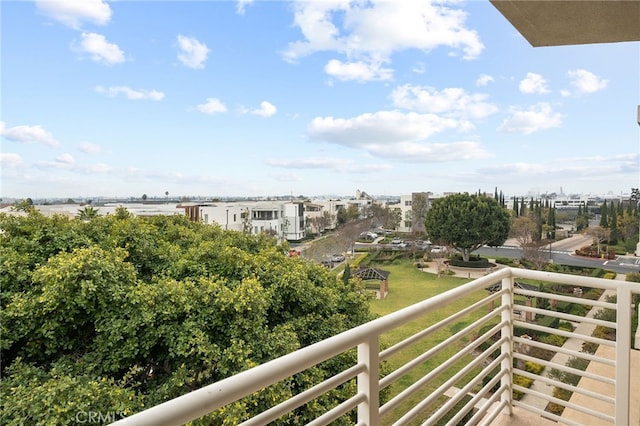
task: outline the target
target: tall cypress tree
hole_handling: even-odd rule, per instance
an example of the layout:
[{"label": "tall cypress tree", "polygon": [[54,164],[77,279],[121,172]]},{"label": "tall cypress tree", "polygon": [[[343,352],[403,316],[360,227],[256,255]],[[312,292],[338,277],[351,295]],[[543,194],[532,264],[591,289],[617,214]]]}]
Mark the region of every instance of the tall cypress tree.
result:
[{"label": "tall cypress tree", "polygon": [[599,225],[604,228],[608,228],[609,226],[608,219],[607,204],[606,200],[605,200],[601,207],[601,216]]},{"label": "tall cypress tree", "polygon": [[549,208],[548,211],[547,224],[550,228],[550,236],[549,234],[550,239],[555,240],[555,230],[556,226],[555,215],[555,208]]},{"label": "tall cypress tree", "polygon": [[618,215],[615,209],[612,209],[612,210],[609,221],[610,232],[610,236],[609,243],[612,244],[616,244],[617,242],[618,237],[617,218]]},{"label": "tall cypress tree", "polygon": [[516,218],[517,217],[519,216],[518,203],[518,197],[514,197],[513,202],[513,210]]}]

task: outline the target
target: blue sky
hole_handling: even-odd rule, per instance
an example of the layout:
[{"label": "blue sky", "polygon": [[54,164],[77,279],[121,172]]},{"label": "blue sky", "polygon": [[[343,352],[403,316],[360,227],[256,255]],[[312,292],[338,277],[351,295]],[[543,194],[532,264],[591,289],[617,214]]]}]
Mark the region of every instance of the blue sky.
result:
[{"label": "blue sky", "polygon": [[627,193],[639,184],[639,134],[635,111],[640,100],[640,44],[625,43],[533,48],[488,1],[365,1],[236,1],[163,1],[42,0],[1,2],[1,123],[2,197],[72,197],[164,195],[237,196],[352,194],[358,189],[377,195],[396,195],[419,191],[493,191],[496,186],[507,194],[548,193]]}]

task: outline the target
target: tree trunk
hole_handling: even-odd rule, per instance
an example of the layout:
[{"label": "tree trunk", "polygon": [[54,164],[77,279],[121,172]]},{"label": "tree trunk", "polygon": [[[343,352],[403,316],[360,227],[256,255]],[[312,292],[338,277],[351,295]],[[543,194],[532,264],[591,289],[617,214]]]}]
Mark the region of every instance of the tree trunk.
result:
[{"label": "tree trunk", "polygon": [[464,262],[468,262],[470,257],[471,250],[468,248],[463,248],[462,251],[462,257]]}]

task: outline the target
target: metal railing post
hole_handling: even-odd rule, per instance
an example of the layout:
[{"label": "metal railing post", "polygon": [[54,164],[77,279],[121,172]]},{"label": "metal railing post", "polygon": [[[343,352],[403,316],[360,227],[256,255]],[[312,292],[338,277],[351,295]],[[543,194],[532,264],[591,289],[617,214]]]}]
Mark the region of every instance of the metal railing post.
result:
[{"label": "metal railing post", "polygon": [[507,402],[504,414],[512,415],[512,394],[513,372],[513,289],[514,277],[502,278],[502,289],[508,289],[508,293],[501,295],[501,307],[508,306],[508,309],[501,311],[501,320],[506,323],[501,330],[501,337],[506,338],[505,342],[501,344],[501,353],[509,354],[501,361],[501,372],[508,371],[508,374],[501,377],[501,387],[508,390],[502,392],[501,397],[501,402]]},{"label": "metal railing post", "polygon": [[377,334],[370,336],[367,342],[359,344],[357,349],[358,363],[366,366],[365,371],[357,375],[357,393],[366,395],[366,400],[358,405],[357,416],[357,425],[378,426],[379,422],[379,340]]},{"label": "metal railing post", "polygon": [[615,408],[615,425],[629,425],[630,396],[630,362],[631,340],[631,318],[632,314],[631,310],[632,298],[631,287],[628,285],[622,285],[618,288],[617,297],[617,318],[616,345],[615,396],[616,401]]}]

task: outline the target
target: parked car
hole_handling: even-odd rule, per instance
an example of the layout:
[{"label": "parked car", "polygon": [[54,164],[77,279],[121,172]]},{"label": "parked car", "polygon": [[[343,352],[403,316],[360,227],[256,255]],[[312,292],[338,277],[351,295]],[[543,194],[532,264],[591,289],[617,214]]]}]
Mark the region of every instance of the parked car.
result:
[{"label": "parked car", "polygon": [[344,261],[346,257],[340,254],[335,254],[331,256],[331,262],[334,262],[339,263]]},{"label": "parked car", "polygon": [[434,253],[444,253],[446,250],[446,248],[441,246],[432,246],[431,248],[431,252]]},{"label": "parked car", "polygon": [[403,243],[403,240],[397,237],[395,238],[391,241],[391,244],[399,244]]}]

